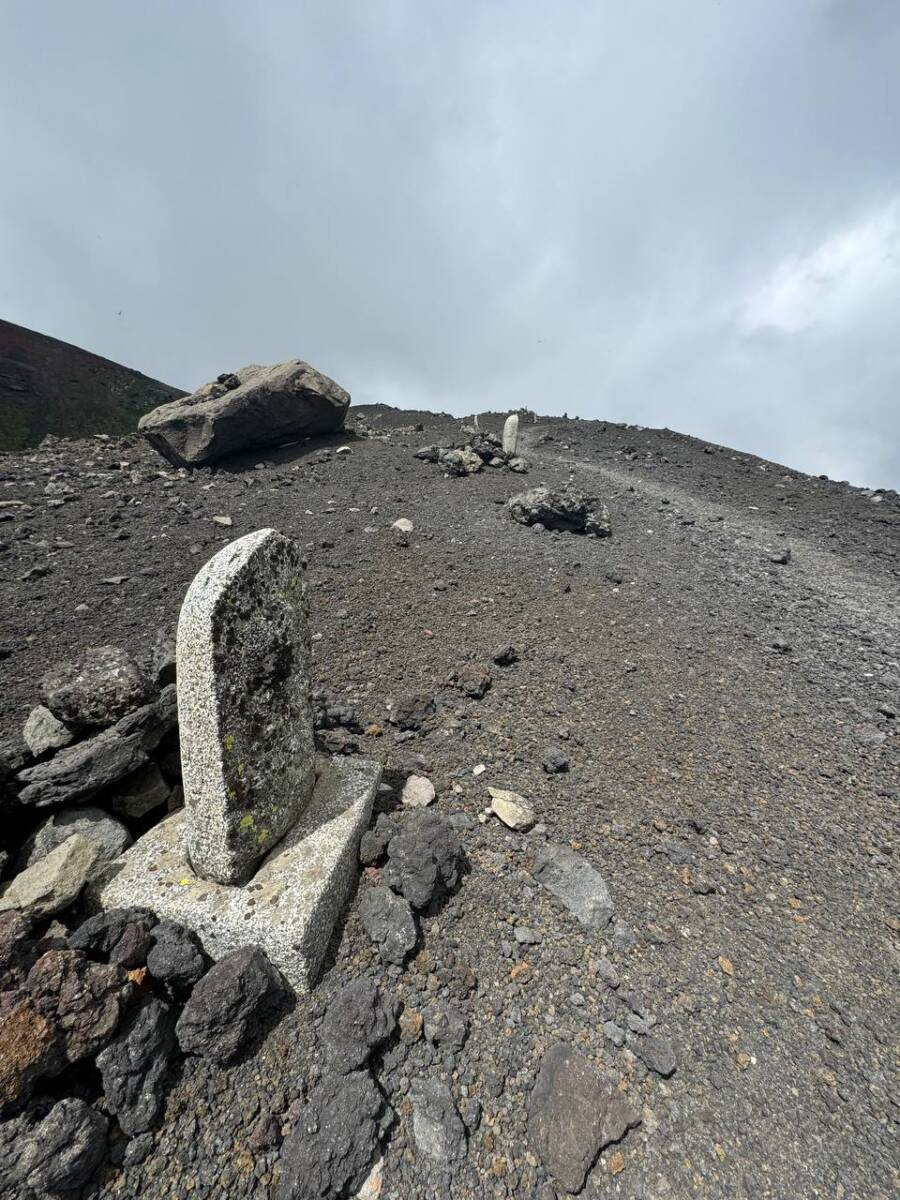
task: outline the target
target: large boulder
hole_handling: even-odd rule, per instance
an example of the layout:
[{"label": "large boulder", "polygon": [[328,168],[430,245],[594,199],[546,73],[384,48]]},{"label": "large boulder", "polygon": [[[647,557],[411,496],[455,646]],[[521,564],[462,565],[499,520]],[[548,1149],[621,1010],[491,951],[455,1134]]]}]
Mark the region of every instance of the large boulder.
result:
[{"label": "large boulder", "polygon": [[272,366],[249,365],[232,374],[223,374],[194,393],[161,406],[142,417],[137,428],[160,454],[177,466],[193,466],[209,463],[234,452],[295,441],[306,437],[334,432],[342,426],[351,396],[335,382],[299,359]]},{"label": "large boulder", "polygon": [[49,853],[15,877],[0,898],[0,910],[17,909],[27,918],[34,920],[49,916],[67,907],[75,901],[90,876],[100,852],[97,844],[78,834],[73,834]]},{"label": "large boulder", "polygon": [[543,484],[512,496],[507,503],[509,513],[514,520],[525,525],[540,525],[547,529],[586,534],[602,538],[612,534],[609,513],[605,505],[596,497],[582,494],[566,489],[552,489]]}]

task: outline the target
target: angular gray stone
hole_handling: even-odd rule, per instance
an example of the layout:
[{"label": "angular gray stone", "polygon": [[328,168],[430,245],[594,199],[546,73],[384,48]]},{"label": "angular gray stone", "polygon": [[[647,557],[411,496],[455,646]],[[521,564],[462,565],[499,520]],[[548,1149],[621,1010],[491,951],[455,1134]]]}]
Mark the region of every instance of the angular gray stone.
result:
[{"label": "angular gray stone", "polygon": [[391,1035],[396,1027],[398,1002],[393,996],[380,989],[368,978],[359,978],[344,986],[328,1008],[322,1027],[321,1035],[330,1065],[340,1073],[347,1073],[363,1066],[368,1060],[374,1049]]},{"label": "angular gray stone", "polygon": [[150,1130],[160,1115],[163,1099],[163,1081],[175,1044],[175,1014],[171,1006],[154,996],[149,996],[129,1016],[123,1026],[96,1058],[107,1103],[125,1133],[132,1137]]},{"label": "angular gray stone", "polygon": [[359,758],[318,759],[319,773],[312,801],[290,833],[274,848],[246,887],[216,884],[197,875],[186,855],[183,810],[153,826],[117,861],[116,874],[100,884],[89,886],[92,900],[105,910],[141,903],[159,916],[196,930],[206,951],[214,960],[248,943],[260,944],[295,989],[306,991],[315,983],[332,932],[356,880],[359,840],[370,819],[373,799],[381,774],[381,765]]},{"label": "angular gray stone", "polygon": [[425,1037],[431,1042],[440,1047],[455,1051],[462,1049],[468,1033],[468,1023],[458,1009],[441,1001],[436,1001],[426,1007],[423,1013]]},{"label": "angular gray stone", "polygon": [[417,939],[416,923],[409,903],[401,897],[396,895],[386,886],[367,888],[361,898],[359,908],[361,920],[367,934],[378,947],[383,962],[401,965],[415,946]]},{"label": "angular gray stone", "polygon": [[271,529],[261,529],[226,546],[203,567],[191,584],[180,612],[177,643],[177,683],[189,858],[197,874],[226,885],[247,882],[260,861],[297,821],[309,802],[314,784],[314,737],[310,691],[310,651],[302,577],[301,550],[294,541]]},{"label": "angular gray stone", "polygon": [[271,366],[248,365],[234,373],[221,375],[195,392],[161,406],[140,418],[138,430],[160,454],[179,467],[213,462],[226,454],[268,445],[275,445],[336,431],[342,426],[351,396],[335,382],[299,359]]},{"label": "angular gray stone", "polygon": [[149,753],[177,723],[176,693],[173,686],[164,689],[158,699],[127,715],[114,726],[88,739],[65,748],[48,761],[20,771],[17,778],[21,788],[18,798],[20,804],[42,807],[70,804],[90,799],[149,762]]},{"label": "angular gray stone", "polygon": [[70,1197],[78,1195],[104,1156],[106,1149],[108,1123],[103,1116],[80,1099],[67,1098],[57,1102],[44,1119],[29,1127],[25,1118],[18,1122],[15,1139],[2,1155],[6,1180],[27,1190],[25,1194],[39,1197]]},{"label": "angular gray stone", "polygon": [[149,813],[166,805],[171,792],[171,788],[155,763],[149,763],[122,781],[111,791],[108,801],[110,807],[117,815],[132,819],[140,819]]},{"label": "angular gray stone", "polygon": [[508,499],[507,507],[511,517],[518,522],[525,525],[541,524],[544,528],[604,537],[611,536],[610,517],[605,505],[596,497],[538,485]]},{"label": "angular gray stone", "polygon": [[614,914],[614,905],[603,877],[580,855],[566,846],[548,842],[541,849],[537,856],[532,872],[535,878],[562,902],[582,924],[597,930],[606,928]]},{"label": "angular gray stone", "polygon": [[157,926],[157,919],[149,909],[138,907],[126,907],[98,913],[83,921],[66,941],[71,949],[80,951],[92,958],[132,968],[145,963],[152,944],[151,931]]},{"label": "angular gray stone", "polygon": [[448,474],[455,476],[469,476],[483,469],[483,459],[472,449],[466,447],[461,449],[453,449],[440,452],[439,460],[440,464]]},{"label": "angular gray stone", "polygon": [[502,438],[502,449],[505,454],[511,456],[515,456],[517,452],[519,422],[519,418],[517,414],[512,414],[505,419]]},{"label": "angular gray stone", "polygon": [[356,1193],[365,1180],[374,1159],[382,1129],[383,1097],[368,1071],[357,1071],[347,1075],[328,1075],[313,1089],[303,1112],[282,1145],[279,1183],[274,1194],[275,1200],[327,1200]]},{"label": "angular gray stone", "polygon": [[176,1034],[179,1045],[184,1053],[193,1053],[223,1064],[231,1061],[259,1028],[260,1019],[285,995],[284,980],[259,946],[246,946],[225,956],[208,971],[195,986],[177,1021]]},{"label": "angular gray stone", "polygon": [[99,808],[85,807],[61,810],[46,819],[31,835],[23,847],[19,868],[23,870],[33,865],[75,833],[98,846],[98,854],[89,877],[94,879],[132,843],[131,834],[123,824]]},{"label": "angular gray stone", "polygon": [[55,717],[75,727],[103,727],[111,725],[129,712],[147,703],[153,694],[150,684],[133,658],[121,648],[110,646],[87,648],[75,660],[55,666],[45,674],[42,681],[42,693],[46,706]]},{"label": "angular gray stone", "polygon": [[99,853],[98,845],[75,833],[33,865],[15,877],[5,889],[0,900],[0,911],[17,908],[26,918],[39,919],[60,911],[75,901],[86,883]]},{"label": "angular gray stone", "polygon": [[640,1118],[617,1089],[615,1077],[610,1074],[601,1075],[586,1058],[564,1043],[556,1043],[546,1051],[529,1103],[527,1129],[530,1146],[566,1192],[577,1192],[583,1187],[587,1174],[603,1147],[622,1138],[629,1128],[639,1124]]},{"label": "angular gray stone", "polygon": [[147,956],[147,966],[153,978],[168,985],[175,993],[187,991],[194,986],[206,971],[207,961],[197,936],[193,931],[178,923],[166,920],[158,923],[152,931],[153,946]]},{"label": "angular gray stone", "polygon": [[40,705],[33,709],[25,723],[22,736],[33,756],[38,758],[51,751],[63,748],[73,741],[73,733],[44,706]]},{"label": "angular gray stone", "polygon": [[418,1078],[413,1081],[409,1094],[412,1107],[414,1140],[418,1150],[437,1163],[443,1164],[463,1157],[466,1149],[466,1137],[465,1128],[454,1103],[451,1093],[445,1085],[429,1079]]}]

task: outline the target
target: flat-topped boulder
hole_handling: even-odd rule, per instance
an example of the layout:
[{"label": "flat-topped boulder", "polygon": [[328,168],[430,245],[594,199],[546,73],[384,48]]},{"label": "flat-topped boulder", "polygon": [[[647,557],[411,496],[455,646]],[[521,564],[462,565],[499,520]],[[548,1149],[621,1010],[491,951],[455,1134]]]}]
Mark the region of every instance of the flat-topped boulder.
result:
[{"label": "flat-topped boulder", "polygon": [[211,463],[226,455],[241,451],[293,442],[307,437],[335,432],[342,427],[351,396],[334,381],[300,359],[271,366],[248,365],[235,372],[222,374],[193,393],[156,408],[142,417],[137,428],[160,454],[177,466],[193,466]]},{"label": "flat-topped boulder", "polygon": [[310,650],[303,592],[301,554],[297,543],[272,529],[262,529],[230,543],[203,567],[189,587],[180,613],[177,640],[177,683],[188,855],[197,875],[224,884],[243,884],[276,843],[295,824],[310,800],[315,780],[313,720],[310,693]]}]

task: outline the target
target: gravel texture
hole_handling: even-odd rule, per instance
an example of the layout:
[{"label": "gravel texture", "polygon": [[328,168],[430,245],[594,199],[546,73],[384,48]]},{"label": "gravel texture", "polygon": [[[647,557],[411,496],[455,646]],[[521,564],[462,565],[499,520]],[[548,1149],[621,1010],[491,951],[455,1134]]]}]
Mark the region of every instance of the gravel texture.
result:
[{"label": "gravel texture", "polygon": [[[590,1164],[582,1196],[656,1200],[696,1197],[886,1199],[895,1187],[898,1098],[896,1081],[897,713],[900,709],[900,510],[896,494],[869,494],[674,434],[590,422],[522,420],[518,449],[532,464],[525,484],[570,485],[607,505],[613,535],[602,539],[535,530],[511,520],[504,504],[524,483],[501,467],[453,478],[414,454],[421,445],[463,443],[456,420],[431,414],[353,408],[343,437],[248,458],[211,473],[180,474],[135,440],[62,443],[30,455],[0,455],[0,536],[0,733],[19,736],[48,667],[90,645],[123,645],[141,660],[158,628],[172,623],[192,575],[226,541],[266,525],[297,537],[307,557],[315,681],[359,720],[323,731],[326,748],[382,759],[393,807],[409,774],[430,778],[438,795],[427,813],[449,818],[466,860],[449,893],[418,910],[419,952],[404,965],[386,965],[360,920],[360,893],[386,882],[376,853],[330,949],[320,984],[233,1066],[182,1057],[167,1079],[162,1125],[128,1141],[111,1119],[108,1151],[83,1193],[89,1200],[283,1196],[280,1145],[288,1137],[295,1174],[325,1179],[301,1134],[307,1096],[346,1142],[346,1178],[356,1180],[367,1138],[381,1137],[383,1198],[554,1197],[565,1193],[528,1138],[528,1106],[546,1053],[563,1042],[609,1079],[640,1121]],[[319,1032],[342,987],[359,978],[378,985],[399,1007],[399,1030],[375,1051],[354,1100],[362,1115],[355,1138]],[[615,913],[605,929],[586,926],[534,877],[533,866],[548,842],[579,854],[607,885]],[[535,812],[535,827],[519,834],[487,815],[488,786],[517,792]],[[439,1002],[465,1023],[465,1041],[425,1037],[430,1012]],[[449,681],[470,666],[489,666],[491,685],[477,698]],[[442,1141],[460,1156],[440,1163],[421,1147]],[[403,516],[415,526],[400,542],[390,525]],[[499,434],[504,414],[482,415],[480,425]],[[353,438],[354,422],[370,425],[376,436]]]}]

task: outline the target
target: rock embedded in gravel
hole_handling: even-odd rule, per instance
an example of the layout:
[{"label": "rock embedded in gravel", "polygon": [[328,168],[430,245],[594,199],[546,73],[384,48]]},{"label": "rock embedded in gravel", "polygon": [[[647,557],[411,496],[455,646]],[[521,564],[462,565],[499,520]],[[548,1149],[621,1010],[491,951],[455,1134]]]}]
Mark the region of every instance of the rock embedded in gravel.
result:
[{"label": "rock embedded in gravel", "polygon": [[465,1154],[467,1141],[465,1128],[448,1087],[432,1079],[418,1078],[412,1081],[409,1096],[412,1107],[413,1135],[417,1149],[438,1165],[460,1160]]},{"label": "rock embedded in gravel", "polygon": [[539,850],[532,872],[535,878],[564,904],[583,925],[598,930],[606,929],[614,915],[614,905],[605,881],[598,871],[589,864],[586,859],[568,847],[549,842]]},{"label": "rock embedded in gravel", "polygon": [[415,946],[417,939],[416,922],[409,903],[385,886],[366,888],[359,903],[360,918],[367,934],[377,946],[383,962],[402,965]]},{"label": "rock embedded in gravel", "polygon": [[31,753],[37,759],[48,753],[62,748],[72,742],[74,736],[71,730],[54,716],[47,707],[40,705],[32,710],[24,725],[22,736]]},{"label": "rock embedded in gravel", "polygon": [[177,994],[187,992],[200,980],[207,968],[207,960],[196,933],[177,922],[164,920],[154,926],[151,933],[152,946],[145,962],[152,977],[167,985]]},{"label": "rock embedded in gravel", "polygon": [[384,868],[384,879],[387,884],[406,898],[414,908],[424,908],[436,897],[454,888],[458,882],[462,863],[462,850],[457,834],[447,821],[427,810],[420,810],[407,815],[387,846],[388,860]]},{"label": "rock embedded in gravel", "polygon": [[260,947],[247,946],[227,954],[211,967],[193,989],[176,1025],[176,1036],[182,1050],[224,1064],[232,1061],[261,1026],[261,1018],[285,996],[286,988],[283,978]]},{"label": "rock embedded in gravel", "polygon": [[405,782],[401,795],[401,802],[404,808],[421,808],[432,804],[436,797],[436,792],[434,786],[430,780],[423,776],[417,775],[410,775]]},{"label": "rock embedded in gravel", "polygon": [[390,1037],[397,1025],[397,1000],[366,978],[359,978],[346,985],[328,1007],[321,1033],[330,1067],[343,1074],[352,1072],[365,1064],[376,1047]]},{"label": "rock embedded in gravel", "polygon": [[76,728],[105,727],[113,724],[129,712],[147,703],[152,695],[151,685],[132,656],[119,647],[105,645],[86,649],[75,660],[53,667],[43,676],[42,695],[47,708],[59,720]]},{"label": "rock embedded in gravel", "polygon": [[525,832],[535,824],[535,814],[521,795],[511,791],[489,787],[488,791],[491,797],[491,809],[504,825],[516,831]]},{"label": "rock embedded in gravel", "polygon": [[426,1007],[423,1013],[424,1033],[427,1040],[442,1048],[458,1052],[465,1043],[468,1031],[468,1024],[464,1016],[454,1007],[442,1001],[436,1001]]},{"label": "rock embedded in gravel", "polygon": [[525,525],[540,525],[546,529],[586,534],[600,538],[609,537],[612,533],[609,513],[606,507],[597,497],[574,492],[567,489],[554,489],[542,484],[511,497],[507,503],[509,513],[513,520]]},{"label": "rock embedded in gravel", "polygon": [[557,1042],[545,1052],[528,1107],[528,1139],[532,1148],[565,1191],[574,1193],[580,1191],[593,1164],[604,1146],[621,1139],[629,1129],[640,1123],[640,1118],[617,1089],[614,1076],[600,1074],[587,1059],[565,1043]]},{"label": "rock embedded in gravel", "polygon": [[96,1062],[100,1071],[106,1102],[125,1133],[132,1137],[151,1129],[160,1115],[163,1099],[163,1079],[175,1045],[174,1029],[175,1015],[171,1006],[154,996],[148,996],[129,1016],[119,1031],[97,1057]]},{"label": "rock embedded in gravel", "polygon": [[490,688],[492,681],[491,673],[486,667],[480,664],[471,663],[465,665],[460,669],[452,673],[450,681],[466,695],[474,699],[481,699]]},{"label": "rock embedded in gravel", "polygon": [[37,1197],[72,1197],[79,1194],[103,1158],[106,1151],[108,1123],[102,1115],[79,1098],[66,1098],[57,1102],[43,1119],[29,1127],[24,1120],[19,1123],[13,1145],[4,1153],[0,1150],[7,1172],[7,1179]]},{"label": "rock embedded in gravel", "polygon": [[568,757],[558,750],[550,750],[544,756],[542,760],[542,767],[545,773],[550,774],[568,773],[570,766]]},{"label": "rock embedded in gravel", "polygon": [[500,646],[492,653],[492,660],[496,665],[505,667],[515,664],[519,659],[519,654],[515,647],[511,644],[507,643]]},{"label": "rock embedded in gravel", "polygon": [[35,920],[49,916],[66,908],[77,899],[89,877],[100,852],[97,844],[78,834],[74,834],[14,878],[0,898],[0,911],[12,908],[18,909],[28,918]]},{"label": "rock embedded in gravel", "polygon": [[423,693],[411,693],[399,698],[394,704],[391,711],[391,721],[402,730],[416,731],[421,728],[422,724],[436,712],[434,697]]},{"label": "rock embedded in gravel", "polygon": [[294,1127],[284,1140],[281,1151],[279,1180],[274,1193],[275,1200],[326,1200],[351,1194],[361,1187],[372,1165],[383,1129],[382,1114],[384,1103],[382,1095],[368,1071],[357,1071],[344,1075],[327,1075],[313,1090]]},{"label": "rock embedded in gravel", "polygon": [[649,1069],[663,1077],[667,1078],[673,1074],[677,1065],[674,1047],[668,1039],[657,1036],[648,1036],[635,1039],[631,1046],[633,1050]]},{"label": "rock embedded in gravel", "polygon": [[74,834],[78,834],[97,846],[98,853],[88,878],[94,878],[122,853],[132,842],[131,834],[123,824],[99,808],[86,807],[63,810],[54,814],[36,828],[24,844],[20,861],[20,870],[33,865]]}]

